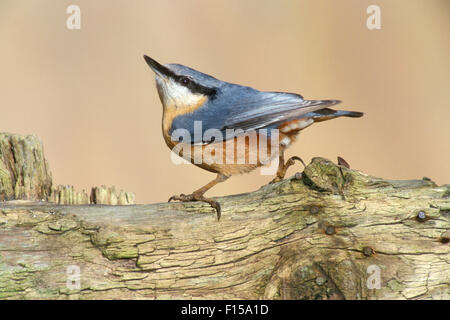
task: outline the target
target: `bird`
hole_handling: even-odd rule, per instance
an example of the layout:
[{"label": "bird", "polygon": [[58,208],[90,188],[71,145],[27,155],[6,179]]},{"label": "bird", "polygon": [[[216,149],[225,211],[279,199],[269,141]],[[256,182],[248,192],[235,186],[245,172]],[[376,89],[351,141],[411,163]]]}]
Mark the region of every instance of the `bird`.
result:
[{"label": "bird", "polygon": [[163,108],[162,117],[162,131],[165,142],[172,151],[186,160],[203,169],[217,174],[216,178],[190,194],[172,195],[168,201],[198,201],[208,203],[216,212],[218,221],[221,216],[221,207],[218,201],[203,195],[217,184],[225,181],[234,175],[247,173],[270,162],[278,157],[278,168],[271,184],[284,179],[287,169],[297,161],[304,163],[300,157],[294,156],[285,161],[284,152],[294,142],[301,131],[315,123],[341,117],[363,117],[363,112],[354,111],[334,110],[329,107],[339,104],[341,100],[306,100],[299,93],[260,91],[251,87],[222,81],[210,75],[180,64],[162,64],[144,54],[145,61],[154,72],[157,91]]}]

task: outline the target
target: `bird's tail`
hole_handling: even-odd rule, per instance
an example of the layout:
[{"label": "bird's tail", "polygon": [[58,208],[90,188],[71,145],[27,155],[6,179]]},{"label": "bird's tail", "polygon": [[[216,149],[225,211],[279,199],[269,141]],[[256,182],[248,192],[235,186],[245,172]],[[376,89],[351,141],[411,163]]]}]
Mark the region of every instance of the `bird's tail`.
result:
[{"label": "bird's tail", "polygon": [[307,114],[315,121],[313,122],[319,122],[328,120],[333,119],[339,117],[351,117],[355,118],[362,117],[364,114],[361,112],[354,111],[334,110],[329,108],[325,108],[309,113],[311,114]]}]

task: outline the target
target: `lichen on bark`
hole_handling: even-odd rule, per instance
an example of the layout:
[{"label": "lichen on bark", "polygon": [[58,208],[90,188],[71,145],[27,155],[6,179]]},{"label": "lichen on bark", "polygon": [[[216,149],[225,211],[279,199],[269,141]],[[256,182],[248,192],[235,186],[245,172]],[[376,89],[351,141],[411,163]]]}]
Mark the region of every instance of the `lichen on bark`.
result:
[{"label": "lichen on bark", "polygon": [[[428,180],[393,181],[374,177],[321,158],[314,158],[301,175],[262,187],[255,192],[219,198],[223,211],[220,223],[216,220],[214,211],[204,203],[171,203],[123,206],[101,205],[59,205],[51,202],[19,201],[0,202],[0,298],[9,299],[155,299],[394,299],[449,299],[450,268],[449,231],[450,185],[439,186]],[[80,288],[68,286],[69,266],[78,266],[80,271]],[[379,273],[379,288],[372,283],[373,269]]]}]

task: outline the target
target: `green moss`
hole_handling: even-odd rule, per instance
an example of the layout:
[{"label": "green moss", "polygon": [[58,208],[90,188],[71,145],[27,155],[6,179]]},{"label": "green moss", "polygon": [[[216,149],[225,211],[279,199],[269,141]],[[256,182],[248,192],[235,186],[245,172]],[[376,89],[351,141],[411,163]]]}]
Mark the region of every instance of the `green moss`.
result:
[{"label": "green moss", "polygon": [[45,265],[38,265],[34,264],[32,265],[19,261],[16,266],[10,266],[0,262],[0,277],[2,281],[0,285],[0,299],[24,299],[32,291],[39,290],[39,297],[49,297],[48,290],[44,289],[40,290],[38,285],[36,287],[36,277],[38,277],[40,272],[48,271],[49,267]]},{"label": "green moss", "polygon": [[138,249],[136,246],[132,246],[122,245],[124,246],[120,246],[106,247],[102,249],[101,249],[103,254],[109,259],[111,260],[118,259],[128,259],[137,258],[138,256]]},{"label": "green moss", "polygon": [[403,290],[405,286],[401,283],[394,279],[391,279],[387,284],[387,285],[392,291],[397,293],[402,291]]},{"label": "green moss", "polygon": [[91,234],[91,241],[94,246],[100,249],[105,257],[111,260],[118,259],[130,259],[138,257],[138,249],[135,241],[128,239],[120,234],[116,232],[109,230],[104,230]]}]

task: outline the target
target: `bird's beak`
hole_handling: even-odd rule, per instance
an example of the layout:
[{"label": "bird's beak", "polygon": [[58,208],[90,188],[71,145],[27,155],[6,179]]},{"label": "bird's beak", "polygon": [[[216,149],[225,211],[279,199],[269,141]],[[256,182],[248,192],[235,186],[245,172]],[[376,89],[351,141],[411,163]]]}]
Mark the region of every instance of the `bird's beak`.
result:
[{"label": "bird's beak", "polygon": [[161,77],[168,78],[172,73],[168,68],[158,63],[158,62],[151,58],[146,55],[144,55],[144,58],[147,63],[150,67],[155,73],[157,75]]}]

